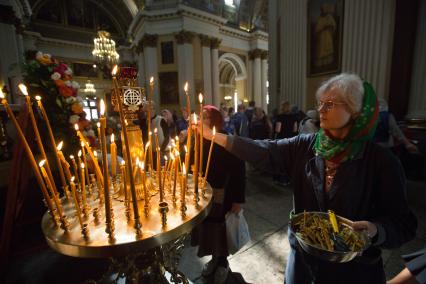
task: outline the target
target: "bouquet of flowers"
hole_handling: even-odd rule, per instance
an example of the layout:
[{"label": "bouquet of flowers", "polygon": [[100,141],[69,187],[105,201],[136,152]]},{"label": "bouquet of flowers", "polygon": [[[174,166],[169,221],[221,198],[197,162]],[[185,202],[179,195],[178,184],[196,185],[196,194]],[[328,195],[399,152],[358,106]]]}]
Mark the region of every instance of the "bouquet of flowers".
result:
[{"label": "bouquet of flowers", "polygon": [[93,141],[95,137],[94,131],[91,128],[90,121],[86,119],[86,114],[83,110],[83,99],[77,96],[79,85],[77,82],[72,80],[72,71],[67,64],[59,61],[48,54],[43,54],[42,52],[28,51],[26,54],[26,61],[24,65],[25,73],[24,79],[31,96],[41,96],[43,104],[49,118],[57,143],[62,139],[67,147],[66,152],[73,152],[80,146],[78,138],[75,133],[74,124],[78,124],[79,128],[89,141]]}]

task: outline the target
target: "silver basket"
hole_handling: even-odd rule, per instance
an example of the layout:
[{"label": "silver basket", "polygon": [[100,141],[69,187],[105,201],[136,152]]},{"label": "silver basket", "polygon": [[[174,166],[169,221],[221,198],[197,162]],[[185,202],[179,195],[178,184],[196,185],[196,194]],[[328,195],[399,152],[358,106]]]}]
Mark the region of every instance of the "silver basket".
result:
[{"label": "silver basket", "polygon": [[[290,223],[290,227],[298,241],[303,250],[307,253],[314,256],[326,261],[333,262],[341,263],[348,262],[352,260],[357,256],[361,256],[363,252],[371,245],[371,241],[366,232],[367,231],[363,231],[357,232],[363,241],[365,246],[359,251],[349,251],[345,252],[339,251],[330,251],[322,248],[318,246],[313,245],[307,242],[298,236],[293,226],[299,219],[303,218],[304,213],[300,213],[292,216]],[[348,227],[353,230],[351,225],[353,222],[347,219],[340,216],[336,215],[337,221],[344,226]],[[306,212],[306,214],[313,214],[318,215],[322,218],[328,219],[328,213],[322,212]]]}]

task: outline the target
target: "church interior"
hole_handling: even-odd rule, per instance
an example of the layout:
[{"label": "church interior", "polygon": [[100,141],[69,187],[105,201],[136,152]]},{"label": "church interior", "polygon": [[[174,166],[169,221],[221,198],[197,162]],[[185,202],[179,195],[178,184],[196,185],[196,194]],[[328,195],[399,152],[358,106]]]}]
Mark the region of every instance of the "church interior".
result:
[{"label": "church interior", "polygon": [[[227,259],[229,273],[223,282],[202,275],[210,257],[200,257],[197,247],[191,246],[191,231],[207,217],[217,194],[206,173],[223,172],[209,163],[216,131],[211,142],[203,137],[203,121],[208,105],[221,112],[226,125],[242,110],[259,110],[264,120],[270,122],[270,133],[265,139],[279,139],[277,122],[286,101],[293,114],[304,114],[296,123],[295,135],[301,133],[300,126],[312,112],[322,113],[317,91],[325,81],[341,73],[355,74],[372,85],[377,97],[377,113],[385,110],[398,129],[393,132],[386,127],[394,154],[403,166],[407,205],[417,218],[417,231],[415,236],[397,248],[382,248],[382,259],[386,280],[393,279],[406,265],[401,256],[425,248],[426,239],[426,134],[426,0],[75,0],[0,0],[0,283],[15,283],[283,283],[286,276],[286,266],[291,249],[288,241],[296,188],[291,179],[283,181],[251,164],[245,164],[245,201],[242,206],[251,239]],[[156,132],[168,122],[168,114],[175,125],[165,150],[160,145],[166,138]],[[180,138],[179,120],[185,124],[184,133],[194,140]],[[227,134],[243,137],[241,124]]]}]

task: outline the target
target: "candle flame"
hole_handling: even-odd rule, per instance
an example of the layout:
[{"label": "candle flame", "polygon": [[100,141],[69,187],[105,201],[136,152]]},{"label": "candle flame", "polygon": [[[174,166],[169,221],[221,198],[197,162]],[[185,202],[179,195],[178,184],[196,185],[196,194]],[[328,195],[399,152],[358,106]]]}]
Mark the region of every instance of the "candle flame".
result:
[{"label": "candle flame", "polygon": [[100,122],[96,122],[98,123],[96,124],[99,129],[101,125]]},{"label": "candle flame", "polygon": [[189,152],[188,151],[187,146],[185,144],[184,149],[185,153]]},{"label": "candle flame", "polygon": [[111,136],[111,143],[114,143],[114,133],[112,133]]},{"label": "candle flame", "polygon": [[82,151],[80,149],[78,152],[78,157],[81,157],[82,153]]},{"label": "candle flame", "polygon": [[98,154],[97,155],[97,151],[94,151],[93,153],[95,158],[97,158]]},{"label": "candle flame", "polygon": [[171,160],[174,160],[175,158],[174,154],[171,152],[170,155]]},{"label": "candle flame", "polygon": [[195,113],[194,112],[193,117],[194,124],[197,124],[197,117]]},{"label": "candle flame", "polygon": [[0,88],[0,99],[4,99],[5,98],[4,94],[2,90],[2,88]]},{"label": "candle flame", "polygon": [[85,144],[82,140],[81,143],[81,147],[85,147]]},{"label": "candle flame", "polygon": [[149,130],[149,136],[153,135],[152,134],[151,130],[150,132]]},{"label": "candle flame", "polygon": [[72,176],[70,180],[72,182],[74,182],[75,178],[75,176]]},{"label": "candle flame", "polygon": [[213,130],[213,135],[214,137],[216,133],[216,129],[214,125]]},{"label": "candle flame", "polygon": [[154,77],[151,76],[150,79],[150,85],[153,85],[154,83]]},{"label": "candle flame", "polygon": [[142,161],[140,166],[143,171],[145,166],[145,165],[143,161]]},{"label": "candle flame", "polygon": [[57,150],[60,151],[61,151],[61,150],[63,146],[63,141],[61,141],[57,146]]},{"label": "candle flame", "polygon": [[82,162],[80,165],[83,170],[85,168],[85,164]]},{"label": "candle flame", "polygon": [[185,162],[183,162],[182,169],[183,176],[184,175],[186,175],[186,171]]},{"label": "candle flame", "polygon": [[157,134],[158,131],[156,127],[154,130],[154,134]]},{"label": "candle flame", "polygon": [[124,120],[126,127],[128,124],[127,119]]},{"label": "candle flame", "polygon": [[175,136],[175,140],[176,142],[179,141],[179,137],[177,136]]},{"label": "candle flame", "polygon": [[188,92],[188,82],[186,82],[184,86],[184,89],[185,93]]},{"label": "candle flame", "polygon": [[150,145],[150,141],[148,141],[145,146],[146,150]]},{"label": "candle flame", "polygon": [[137,158],[136,156],[136,165],[138,165],[140,161],[138,156]]},{"label": "candle flame", "polygon": [[167,155],[164,155],[164,158],[167,163],[168,157],[167,159]]},{"label": "candle flame", "polygon": [[28,91],[26,86],[22,83],[18,85],[19,88],[23,95],[28,96]]},{"label": "candle flame", "polygon": [[115,65],[113,68],[112,72],[112,76],[115,76],[117,72],[118,68],[118,65]]},{"label": "candle flame", "polygon": [[38,95],[34,98],[38,101],[41,101],[41,96],[38,96]]},{"label": "candle flame", "polygon": [[100,102],[100,115],[103,116],[105,115],[105,104],[103,99],[101,99]]},{"label": "candle flame", "polygon": [[200,104],[204,103],[203,102],[203,97],[202,93],[199,93],[198,99],[199,99]]},{"label": "candle flame", "polygon": [[79,129],[79,128],[78,124],[74,124],[74,127],[77,132]]},{"label": "candle flame", "polygon": [[39,162],[39,166],[41,169],[44,165],[46,161],[45,159],[44,159]]},{"label": "candle flame", "polygon": [[121,162],[122,167],[123,166],[125,165],[125,161],[123,159]]}]

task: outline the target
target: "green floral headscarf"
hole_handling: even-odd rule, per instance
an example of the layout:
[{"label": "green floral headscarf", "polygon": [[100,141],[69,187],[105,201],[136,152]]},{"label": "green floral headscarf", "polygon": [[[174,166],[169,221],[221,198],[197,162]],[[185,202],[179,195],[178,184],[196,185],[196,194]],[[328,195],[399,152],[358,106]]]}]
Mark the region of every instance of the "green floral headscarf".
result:
[{"label": "green floral headscarf", "polygon": [[322,129],[318,132],[314,146],[316,154],[327,160],[328,160],[334,163],[338,163],[353,159],[360,150],[364,142],[370,140],[374,135],[378,120],[378,115],[379,111],[378,102],[373,87],[367,82],[363,82],[364,92],[363,104],[360,115],[355,120],[347,136],[343,139],[338,139],[332,138],[331,134],[326,130]]}]

